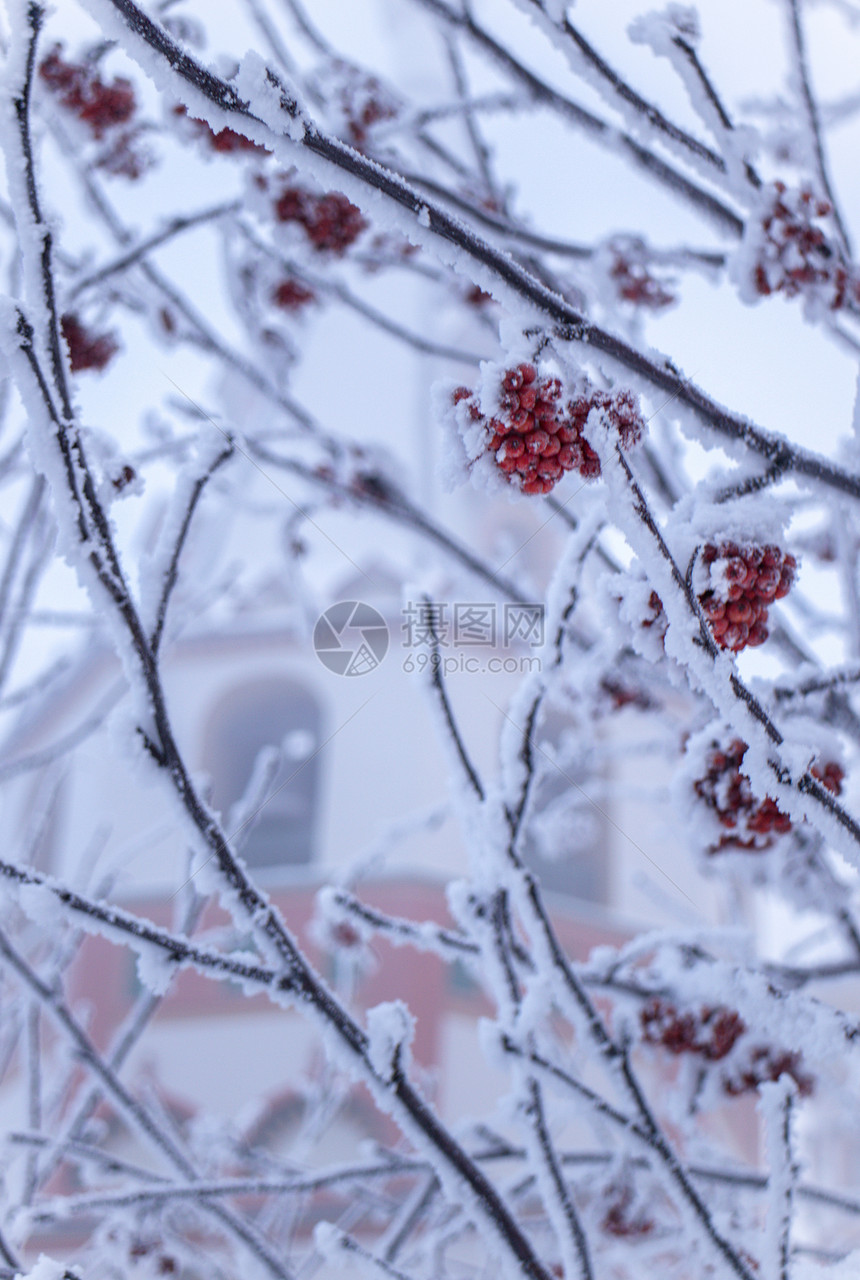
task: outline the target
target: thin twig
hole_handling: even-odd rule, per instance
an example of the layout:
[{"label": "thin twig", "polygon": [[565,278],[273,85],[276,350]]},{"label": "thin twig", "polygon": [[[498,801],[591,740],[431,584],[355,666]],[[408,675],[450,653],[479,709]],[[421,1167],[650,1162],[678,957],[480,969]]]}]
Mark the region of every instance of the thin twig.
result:
[{"label": "thin twig", "polygon": [[799,0],[786,0],[789,13],[789,27],[800,92],[806,114],[816,168],[821,186],[831,205],[834,219],[843,251],[850,260],[851,254],[850,239],[831,183],[825,154],[817,104],[811,85],[804,34],[801,18]]}]

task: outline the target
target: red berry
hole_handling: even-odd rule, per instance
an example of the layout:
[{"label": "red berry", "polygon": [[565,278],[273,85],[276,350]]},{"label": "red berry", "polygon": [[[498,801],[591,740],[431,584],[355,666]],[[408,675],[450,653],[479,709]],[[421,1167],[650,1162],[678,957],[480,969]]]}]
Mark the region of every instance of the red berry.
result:
[{"label": "red berry", "polygon": [[531,454],[541,454],[546,446],[549,442],[549,435],[545,432],[539,429],[531,432],[526,438],[526,447]]},{"label": "red berry", "polygon": [[285,279],[277,286],[272,295],[275,305],[285,310],[296,311],[308,303],[314,301],[316,296],[313,291],[294,279]]},{"label": "red berry", "polygon": [[320,195],[299,187],[291,186],[283,190],[274,205],[275,215],[281,222],[297,222],[303,226],[313,247],[319,251],[330,251],[341,254],[349,248],[368,225],[358,208],[340,193],[332,192]]},{"label": "red berry", "polygon": [[60,327],[68,348],[70,367],[73,373],[90,369],[103,370],[119,349],[116,339],[110,334],[97,335],[86,329],[74,314],[68,313],[61,317]]},{"label": "red berry", "polygon": [[504,441],[504,456],[516,458],[522,456],[526,451],[526,445],[522,437],[518,436],[509,436]]},{"label": "red berry", "polygon": [[835,795],[840,795],[844,778],[844,770],[836,762],[816,763],[809,769],[812,776],[821,781],[825,788]]},{"label": "red berry", "polygon": [[751,605],[746,599],[742,598],[734,602],[730,603],[726,609],[726,615],[729,621],[733,623],[747,623],[752,619],[753,611]]},{"label": "red berry", "polygon": [[510,423],[513,429],[520,432],[526,432],[531,430],[534,425],[534,418],[528,411],[522,408],[519,408],[510,414]]}]

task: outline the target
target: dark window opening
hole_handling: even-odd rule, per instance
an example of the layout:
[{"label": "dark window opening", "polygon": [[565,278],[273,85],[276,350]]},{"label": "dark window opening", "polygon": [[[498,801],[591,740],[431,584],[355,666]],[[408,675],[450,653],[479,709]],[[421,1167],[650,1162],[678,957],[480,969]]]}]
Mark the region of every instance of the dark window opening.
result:
[{"label": "dark window opening", "polygon": [[[271,774],[256,806],[257,814],[235,837],[240,854],[250,868],[261,869],[307,865],[315,854],[322,722],[318,701],[307,689],[295,682],[268,680],[237,687],[218,703],[207,726],[203,760],[212,780],[212,801],[229,826],[245,821],[250,814],[237,812],[236,805],[245,795],[254,776],[255,782]],[[271,771],[272,749],[281,753],[279,764]]]}]

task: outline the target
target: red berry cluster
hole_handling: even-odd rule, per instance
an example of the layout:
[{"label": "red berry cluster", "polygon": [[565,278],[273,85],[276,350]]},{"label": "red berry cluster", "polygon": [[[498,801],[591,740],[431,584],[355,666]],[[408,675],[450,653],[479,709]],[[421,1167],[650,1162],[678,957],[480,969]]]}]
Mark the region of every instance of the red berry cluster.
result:
[{"label": "red berry cluster", "polygon": [[642,619],[642,627],[646,629],[656,628],[656,633],[663,639],[668,626],[668,622],[662,600],[657,592],[653,590],[649,594],[648,606],[651,611],[651,616]]},{"label": "red berry cluster", "polygon": [[154,1242],[143,1240],[138,1238],[131,1241],[129,1245],[129,1255],[134,1263],[143,1258],[149,1258],[155,1265],[156,1273],[160,1275],[173,1275],[178,1269],[177,1261],[173,1256],[160,1251],[160,1246]]},{"label": "red berry cluster", "polygon": [[651,275],[646,265],[620,253],[616,253],[610,274],[620,298],[633,304],[653,310],[658,310],[674,302],[675,296],[666,290],[658,279]]},{"label": "red berry cluster", "polygon": [[109,84],[104,83],[93,69],[84,65],[65,61],[60,54],[61,46],[57,46],[44,58],[39,67],[39,76],[50,90],[57,94],[62,105],[89,126],[95,138],[101,139],[107,130],[128,122],[134,114],[136,104],[132,84],[124,78],[116,78]]},{"label": "red berry cluster", "polygon": [[701,558],[708,567],[712,586],[699,595],[699,601],[709,622],[712,634],[721,648],[739,652],[747,646],[758,646],[767,639],[768,633],[766,625],[769,604],[787,595],[793,583],[796,566],[795,558],[774,545],[741,547],[732,541],[719,545],[706,544]]},{"label": "red berry cluster", "polygon": [[629,447],[640,438],[644,424],[632,393],[625,391],[609,393],[593,389],[566,402],[562,401],[562,384],[557,377],[539,377],[533,364],[522,363],[503,374],[498,414],[488,419],[481,413],[473,393],[466,387],[457,388],[452,395],[454,403],[466,402],[470,420],[483,422],[487,432],[487,447],[500,471],[526,494],[547,494],[567,471],[577,471],[585,480],[599,476],[601,469],[599,458],[584,436],[583,431],[592,407],[604,410],[610,423],[617,431],[623,447]]},{"label": "red berry cluster", "polygon": [[282,222],[298,222],[303,226],[311,243],[316,250],[343,253],[351,246],[368,225],[360,210],[343,195],[334,191],[319,195],[298,186],[289,186],[282,191],[274,206],[277,219]]},{"label": "red berry cluster", "polygon": [[109,142],[101,151],[95,162],[96,167],[114,175],[122,176],[132,180],[138,179],[153,163],[151,155],[135,147],[138,137],[138,130],[132,129],[118,132],[110,137]]},{"label": "red berry cluster", "polygon": [[829,307],[834,310],[841,308],[850,295],[855,301],[860,300],[860,280],[853,277],[841,259],[833,237],[829,237],[818,223],[832,216],[832,206],[828,200],[816,197],[809,187],[789,191],[783,181],[773,183],[771,201],[761,220],[763,235],[754,270],[754,283],[757,292],[764,297],[781,291],[790,298],[815,287],[823,290]]},{"label": "red berry cluster", "polygon": [[[740,770],[748,744],[736,738],[727,748],[715,745],[708,758],[706,776],[693,784],[696,794],[712,809],[727,832],[708,851],[714,853],[732,849],[762,851],[773,846],[775,836],[785,834],[791,830],[792,824],[790,817],[782,812],[772,798],[759,799],[753,795],[749,778]],[[834,795],[840,795],[844,772],[836,762],[822,762],[812,765],[810,772]]]},{"label": "red berry cluster", "polygon": [[396,118],[401,111],[401,102],[386,85],[360,68],[343,60],[333,60],[315,77],[317,93],[330,109],[332,129],[358,151],[365,148],[376,124]]},{"label": "red berry cluster", "polygon": [[295,312],[316,299],[314,291],[293,278],[286,278],[277,285],[272,294],[272,300],[277,307],[291,312]]},{"label": "red berry cluster", "polygon": [[178,104],[172,110],[177,117],[188,117],[189,126],[193,126],[195,135],[206,142],[210,149],[219,154],[250,153],[265,153],[267,149],[228,127],[215,132],[206,121],[189,116],[185,104]]},{"label": "red berry cluster", "polygon": [[709,1061],[718,1061],[727,1055],[747,1028],[737,1012],[724,1007],[703,1008],[697,1013],[689,1012],[681,1013],[674,1005],[659,997],[654,997],[641,1009],[640,1018],[644,1040],[648,1043],[662,1046],[674,1054],[690,1053],[699,1055]]},{"label": "red berry cluster", "polygon": [[618,1187],[610,1188],[611,1200],[601,1222],[601,1227],[604,1232],[617,1238],[640,1239],[650,1235],[654,1230],[656,1225],[653,1219],[645,1215],[641,1210],[634,1211],[634,1189],[628,1182]]},{"label": "red berry cluster", "polygon": [[644,710],[652,709],[654,704],[644,690],[632,686],[610,677],[604,677],[600,682],[599,687],[602,693],[608,696],[614,710],[620,710],[629,705]]},{"label": "red berry cluster", "polygon": [[342,88],[339,95],[341,108],[346,121],[346,129],[350,142],[358,149],[364,148],[374,124],[397,117],[397,105],[375,77],[362,77],[352,80]]},{"label": "red berry cluster", "polygon": [[481,308],[493,302],[493,298],[491,294],[485,291],[476,285],[472,285],[465,291],[464,298],[467,304],[476,308]]},{"label": "red berry cluster", "polygon": [[832,795],[839,796],[842,790],[842,785],[845,775],[844,768],[832,761],[817,762],[811,766],[810,772]]},{"label": "red berry cluster", "polygon": [[227,127],[215,132],[204,122],[199,123],[204,124],[209,137],[209,144],[212,150],[218,153],[225,154],[240,152],[265,152],[265,148],[245,136]]},{"label": "red berry cluster", "polygon": [[[704,1007],[698,1012],[679,1012],[676,1006],[660,997],[654,997],[641,1009],[640,1018],[644,1042],[668,1049],[674,1055],[690,1053],[712,1062],[726,1058],[747,1030],[747,1026],[736,1011],[723,1007],[712,1008]],[[801,1095],[808,1096],[813,1091],[814,1079],[801,1070],[801,1053],[763,1045],[752,1045],[724,1069],[721,1079],[722,1090],[730,1096],[737,1096],[757,1089],[762,1082],[778,1080],[783,1073],[792,1076]]]},{"label": "red berry cluster", "polygon": [[750,1049],[743,1064],[728,1072],[722,1082],[723,1089],[729,1096],[737,1096],[756,1090],[763,1082],[775,1082],[784,1074],[790,1076],[795,1082],[801,1096],[810,1096],[814,1089],[814,1078],[802,1070],[802,1056],[799,1052],[758,1045]]},{"label": "red berry cluster", "polygon": [[127,79],[117,77],[109,84],[102,81],[92,66],[63,60],[59,44],[44,58],[39,67],[39,77],[50,91],[56,94],[64,107],[78,117],[89,129],[96,140],[106,139],[105,145],[94,161],[95,166],[113,174],[132,179],[138,179],[152,163],[152,157],[135,147],[142,130],[140,126],[125,127],[135,114],[136,106],[133,86]]},{"label": "red berry cluster", "polygon": [[87,329],[73,313],[67,313],[61,317],[60,328],[68,348],[70,367],[73,373],[89,369],[103,370],[119,349],[116,339],[110,334],[96,335]]},{"label": "red berry cluster", "polygon": [[124,464],[115,476],[113,476],[111,482],[114,488],[117,492],[121,492],[137,479],[137,474],[133,468],[128,464]]},{"label": "red berry cluster", "polygon": [[347,921],[341,920],[332,925],[330,931],[330,938],[333,945],[339,949],[354,949],[362,945],[363,939],[359,931]]}]

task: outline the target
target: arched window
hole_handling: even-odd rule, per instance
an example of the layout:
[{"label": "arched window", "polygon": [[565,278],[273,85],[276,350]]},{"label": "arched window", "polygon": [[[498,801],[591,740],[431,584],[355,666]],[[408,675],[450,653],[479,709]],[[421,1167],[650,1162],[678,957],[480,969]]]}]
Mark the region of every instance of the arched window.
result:
[{"label": "arched window", "polygon": [[238,686],[218,702],[206,727],[203,756],[212,784],[212,802],[228,823],[232,807],[244,796],[264,748],[278,748],[281,760],[265,793],[260,810],[246,831],[237,832],[237,845],[248,866],[261,871],[308,864],[315,854],[322,720],[319,704],[307,688],[293,681],[272,678]]}]

